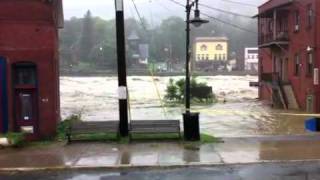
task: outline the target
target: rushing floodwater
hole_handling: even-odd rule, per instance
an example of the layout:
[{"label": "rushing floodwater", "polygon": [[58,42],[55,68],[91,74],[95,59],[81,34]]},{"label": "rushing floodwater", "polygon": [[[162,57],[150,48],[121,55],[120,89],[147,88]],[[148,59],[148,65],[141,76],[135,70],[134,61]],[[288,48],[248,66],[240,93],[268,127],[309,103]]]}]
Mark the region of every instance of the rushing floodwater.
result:
[{"label": "rushing floodwater", "polygon": [[[208,77],[198,77],[199,81],[208,83],[221,101],[214,105],[193,107],[194,111],[201,112],[200,122],[202,131],[221,137],[230,136],[276,135],[295,134],[302,134],[306,133],[304,129],[304,121],[308,115],[292,112],[288,112],[272,109],[268,106],[257,100],[258,94],[258,89],[254,87],[249,87],[249,81],[257,81],[257,76],[212,76]],[[118,111],[117,88],[117,77],[61,77],[61,109],[63,118],[73,113],[83,112],[83,120],[90,121],[100,121],[115,120],[119,119]],[[170,77],[155,77],[153,82],[152,77],[128,76],[128,86],[130,95],[131,113],[131,119],[136,120],[169,119],[182,119],[183,107],[163,108],[159,99],[158,91],[161,97],[164,97],[166,86],[169,81]],[[174,77],[175,80],[183,77]],[[225,98],[227,103],[222,103]]]}]

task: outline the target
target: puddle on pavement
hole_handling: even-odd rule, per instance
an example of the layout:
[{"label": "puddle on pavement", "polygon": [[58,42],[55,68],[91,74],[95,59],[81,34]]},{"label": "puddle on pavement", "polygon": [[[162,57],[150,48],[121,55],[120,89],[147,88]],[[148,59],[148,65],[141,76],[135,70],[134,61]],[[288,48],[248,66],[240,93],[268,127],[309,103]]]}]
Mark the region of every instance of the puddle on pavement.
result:
[{"label": "puddle on pavement", "polygon": [[[261,102],[257,101],[258,93],[258,89],[254,87],[249,87],[249,82],[258,80],[257,76],[210,76],[206,77],[198,77],[199,81],[204,82],[213,87],[213,90],[219,99],[226,99],[228,103],[219,103],[214,105],[197,107],[193,106],[194,111],[201,112],[200,121],[202,131],[216,136],[223,137],[252,136],[261,135],[282,135],[305,134],[304,125],[304,120],[312,115],[305,114],[298,112],[290,112],[273,109]],[[117,77],[61,77],[61,109],[63,117],[83,110],[83,118],[88,121],[93,120],[118,120]],[[131,110],[131,119],[182,119],[183,107],[170,107],[163,108],[157,94],[158,89],[162,98],[164,97],[166,86],[170,78],[178,79],[184,77],[157,77],[157,88],[153,84],[151,77],[145,76],[138,77],[132,76],[128,78],[128,86],[130,94]]]}]

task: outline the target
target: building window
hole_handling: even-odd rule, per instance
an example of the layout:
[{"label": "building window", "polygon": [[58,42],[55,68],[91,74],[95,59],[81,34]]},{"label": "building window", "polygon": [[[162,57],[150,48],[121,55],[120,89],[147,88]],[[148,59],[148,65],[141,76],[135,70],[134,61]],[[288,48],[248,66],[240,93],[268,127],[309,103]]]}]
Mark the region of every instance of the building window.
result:
[{"label": "building window", "polygon": [[206,54],[206,60],[209,60],[209,54]]},{"label": "building window", "polygon": [[296,32],[299,31],[300,27],[300,14],[298,10],[296,10],[295,13],[295,25],[294,29]]},{"label": "building window", "polygon": [[201,60],[201,57],[199,53],[197,56],[198,61],[199,60]]},{"label": "building window", "polygon": [[311,52],[307,54],[307,64],[306,69],[307,67],[306,72],[307,74],[305,75],[310,76],[312,76],[313,72],[314,61],[313,58],[313,52],[312,54]]},{"label": "building window", "polygon": [[309,29],[311,27],[312,27],[314,13],[312,8],[312,4],[309,4],[307,8],[308,10],[307,21]]},{"label": "building window", "polygon": [[223,46],[220,44],[219,43],[216,47],[216,50],[223,50]]},{"label": "building window", "polygon": [[205,59],[205,55],[203,53],[201,59],[204,60]]},{"label": "building window", "polygon": [[226,58],[226,54],[223,54],[223,60],[228,60]]},{"label": "building window", "polygon": [[300,58],[299,54],[296,54],[295,57],[295,61],[294,74],[295,76],[299,76],[300,74]]},{"label": "building window", "polygon": [[200,49],[202,50],[200,51],[207,51],[207,46],[206,45],[202,45]]},{"label": "building window", "polygon": [[218,60],[221,60],[221,54],[219,54]]},{"label": "building window", "polygon": [[268,24],[268,29],[269,33],[272,32],[273,32],[273,20],[270,20]]},{"label": "building window", "polygon": [[16,64],[14,70],[14,84],[17,85],[36,85],[36,69],[35,65],[28,63],[19,63],[21,64]]},{"label": "building window", "polygon": [[214,60],[217,60],[217,54],[214,55]]}]

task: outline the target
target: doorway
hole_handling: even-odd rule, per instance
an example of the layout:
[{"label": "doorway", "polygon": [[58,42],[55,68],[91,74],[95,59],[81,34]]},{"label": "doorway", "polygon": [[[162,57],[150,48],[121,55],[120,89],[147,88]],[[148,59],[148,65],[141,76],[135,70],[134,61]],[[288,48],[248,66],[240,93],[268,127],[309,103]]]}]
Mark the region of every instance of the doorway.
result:
[{"label": "doorway", "polygon": [[283,82],[287,82],[288,80],[288,58],[285,58],[283,61],[283,59],[281,60],[282,64],[281,62],[282,68],[281,68],[282,70],[281,75],[281,79]]},{"label": "doorway", "polygon": [[6,133],[8,130],[8,106],[7,87],[7,63],[5,58],[1,57],[0,58],[0,106],[1,104],[0,113],[0,133]]},{"label": "doorway", "polygon": [[15,122],[15,130],[21,132],[29,134],[37,134],[38,116],[38,108],[37,101],[38,103],[37,92],[37,79],[36,66],[31,63],[20,63],[13,66],[13,74],[14,94],[14,98],[15,102],[14,106]]}]

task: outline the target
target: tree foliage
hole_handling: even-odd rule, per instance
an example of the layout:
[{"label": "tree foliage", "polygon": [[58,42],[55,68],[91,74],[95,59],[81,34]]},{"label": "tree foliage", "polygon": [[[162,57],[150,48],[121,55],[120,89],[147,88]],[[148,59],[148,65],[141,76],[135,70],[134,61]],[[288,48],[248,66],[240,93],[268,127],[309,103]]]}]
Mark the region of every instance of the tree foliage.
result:
[{"label": "tree foliage", "polygon": [[[116,35],[115,20],[106,20],[93,16],[89,10],[83,18],[73,18],[65,21],[65,28],[60,31],[60,44],[61,66],[67,69],[84,64],[93,69],[115,69],[117,60],[116,57]],[[146,19],[142,19],[143,27],[140,22],[132,18],[125,19],[126,36],[128,37],[133,31],[139,36],[139,43],[144,43],[149,44],[149,59],[155,62],[165,62],[170,59],[172,61],[178,63],[184,63],[185,59],[185,20],[179,17],[169,17],[157,25],[151,28]],[[241,56],[245,47],[252,46],[256,46],[257,42],[257,34],[237,29],[229,25],[223,24],[212,20],[210,23],[196,29],[192,28],[191,34],[192,38],[200,36],[225,36],[229,38],[229,51],[237,54]],[[236,24],[256,32],[256,20],[249,20],[233,16],[221,16],[219,18],[232,24]],[[134,50],[128,45],[126,46],[127,54],[128,68],[132,64],[131,59]]]},{"label": "tree foliage", "polygon": [[[183,78],[176,81],[175,81],[172,79],[170,79],[166,89],[166,92],[165,99],[170,102],[176,102],[183,103],[185,98],[185,79]],[[191,91],[190,96],[191,94],[191,100],[194,102],[198,102],[203,103],[203,98],[207,100],[205,101],[208,103],[212,103],[216,102],[216,95],[211,92],[207,94],[202,94],[201,97],[198,95],[200,93],[196,93],[191,90],[193,90],[201,88],[206,88],[209,86],[205,83],[198,82],[196,77],[193,77],[190,82],[190,87]]]},{"label": "tree foliage", "polygon": [[95,42],[95,29],[94,22],[92,18],[90,10],[89,12],[88,10],[83,20],[82,27],[82,32],[80,37],[79,46],[79,59],[84,62],[88,61],[90,60],[89,55],[94,46]]}]

